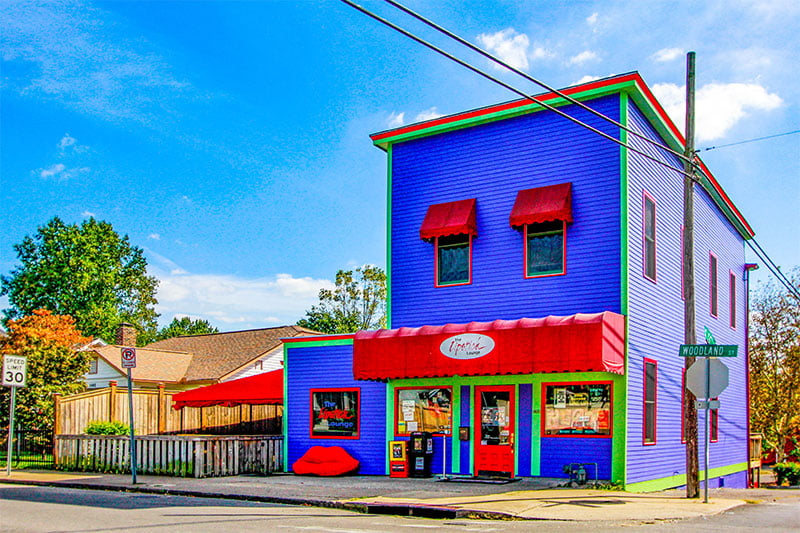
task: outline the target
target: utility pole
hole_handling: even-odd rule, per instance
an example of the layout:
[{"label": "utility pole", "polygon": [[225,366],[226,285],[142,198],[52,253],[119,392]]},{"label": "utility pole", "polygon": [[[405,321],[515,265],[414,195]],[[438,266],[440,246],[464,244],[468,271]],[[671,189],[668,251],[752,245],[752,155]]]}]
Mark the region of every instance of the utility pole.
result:
[{"label": "utility pole", "polygon": [[[695,177],[694,167],[695,103],[695,52],[691,51],[687,53],[686,74],[685,156],[684,167],[684,205],[683,260],[684,318],[684,343],[688,345],[696,345],[696,317],[694,263],[694,203],[693,193]],[[684,382],[684,392],[683,419],[686,451],[686,498],[699,498],[698,445],[697,411],[695,407],[695,395],[687,389]],[[685,357],[685,366],[687,370],[695,362],[695,357]]]}]

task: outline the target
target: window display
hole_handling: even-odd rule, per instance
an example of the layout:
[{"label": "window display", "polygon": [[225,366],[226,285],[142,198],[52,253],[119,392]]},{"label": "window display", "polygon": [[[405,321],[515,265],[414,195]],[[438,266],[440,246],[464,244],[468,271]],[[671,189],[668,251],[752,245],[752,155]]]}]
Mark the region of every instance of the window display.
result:
[{"label": "window display", "polygon": [[416,431],[426,431],[438,434],[450,434],[452,423],[451,399],[452,393],[450,388],[400,388],[395,390],[396,410],[396,434],[403,435]]},{"label": "window display", "polygon": [[545,412],[543,427],[543,436],[611,436],[611,383],[586,383],[584,384],[548,384],[544,386]]}]

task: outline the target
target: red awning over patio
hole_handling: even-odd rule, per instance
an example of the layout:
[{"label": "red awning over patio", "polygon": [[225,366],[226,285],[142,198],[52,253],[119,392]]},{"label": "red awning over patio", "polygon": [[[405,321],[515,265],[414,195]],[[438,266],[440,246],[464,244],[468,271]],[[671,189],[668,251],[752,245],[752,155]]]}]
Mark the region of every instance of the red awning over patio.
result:
[{"label": "red awning over patio", "polygon": [[476,199],[471,199],[430,205],[426,213],[420,232],[421,239],[430,239],[450,235],[468,234],[473,236],[477,236],[476,209]]},{"label": "red awning over patio", "polygon": [[571,199],[571,182],[524,190],[518,192],[510,217],[510,226],[515,227],[531,224],[553,221],[559,221],[572,222]]},{"label": "red awning over patio", "polygon": [[283,369],[277,370],[248,377],[220,383],[182,392],[173,396],[173,408],[177,410],[187,407],[204,407],[218,405],[230,407],[245,404],[259,405],[266,404],[283,404]]},{"label": "red awning over patio", "polygon": [[565,372],[584,372],[597,371],[624,374],[625,318],[611,311],[594,314],[578,314],[564,317],[552,316],[536,319],[502,320],[387,330],[356,332],[354,339],[353,371],[355,379],[371,380],[462,375],[496,375]]}]

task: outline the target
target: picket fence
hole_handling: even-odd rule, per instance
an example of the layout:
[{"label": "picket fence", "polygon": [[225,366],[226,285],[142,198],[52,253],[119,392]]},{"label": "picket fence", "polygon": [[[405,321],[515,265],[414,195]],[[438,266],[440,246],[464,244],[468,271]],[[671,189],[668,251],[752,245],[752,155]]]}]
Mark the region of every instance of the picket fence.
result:
[{"label": "picket fence", "polygon": [[[250,473],[265,474],[283,471],[283,438],[278,436],[177,436],[152,435],[136,437],[137,472],[144,474],[167,475],[197,478],[227,476]],[[55,435],[55,462],[59,469],[100,472],[130,472],[129,453],[130,442],[128,437],[118,436],[75,435]]]}]

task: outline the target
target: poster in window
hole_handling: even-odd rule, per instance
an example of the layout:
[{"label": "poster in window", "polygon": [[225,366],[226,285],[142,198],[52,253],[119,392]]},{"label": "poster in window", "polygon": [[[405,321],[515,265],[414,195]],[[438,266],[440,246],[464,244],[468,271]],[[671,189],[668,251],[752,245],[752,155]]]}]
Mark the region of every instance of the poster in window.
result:
[{"label": "poster in window", "polygon": [[317,390],[312,392],[312,422],[311,437],[340,438],[357,438],[359,429],[359,390]]},{"label": "poster in window", "polygon": [[561,409],[566,408],[567,396],[566,388],[556,388],[555,391],[554,404],[554,408]]},{"label": "poster in window", "polygon": [[452,425],[452,392],[450,388],[437,388],[407,388],[397,389],[395,393],[396,402],[397,434],[405,434],[415,431],[428,431],[435,434],[450,434]]}]

